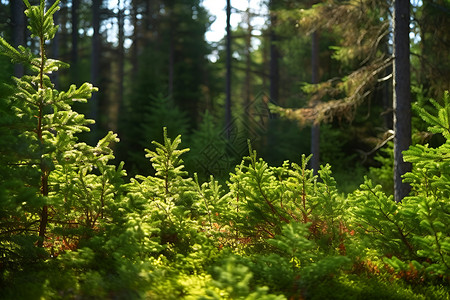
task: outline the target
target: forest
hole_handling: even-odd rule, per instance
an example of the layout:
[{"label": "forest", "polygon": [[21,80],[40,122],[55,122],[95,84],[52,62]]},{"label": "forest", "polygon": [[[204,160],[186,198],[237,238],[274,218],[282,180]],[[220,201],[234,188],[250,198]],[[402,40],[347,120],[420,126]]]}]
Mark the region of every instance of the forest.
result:
[{"label": "forest", "polygon": [[216,1],[225,19],[223,36],[217,42],[205,38],[219,15],[213,15],[202,0],[1,0],[0,11],[0,299],[432,299],[450,299],[450,0],[307,0]]}]

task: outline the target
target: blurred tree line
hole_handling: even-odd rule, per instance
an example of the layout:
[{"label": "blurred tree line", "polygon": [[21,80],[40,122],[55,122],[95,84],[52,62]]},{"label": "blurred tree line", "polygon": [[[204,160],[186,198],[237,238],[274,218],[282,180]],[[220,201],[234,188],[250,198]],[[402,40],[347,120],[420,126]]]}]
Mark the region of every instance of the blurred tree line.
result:
[{"label": "blurred tree line", "polygon": [[[110,130],[118,132],[121,142],[115,146],[118,160],[123,160],[130,175],[150,173],[144,166],[144,149],[153,140],[162,141],[161,127],[167,127],[169,136],[183,135],[183,142],[192,149],[185,158],[188,169],[206,177],[211,173],[225,176],[247,151],[247,139],[269,163],[278,164],[285,160],[298,161],[302,153],[311,153],[322,163],[331,162],[339,185],[345,182],[349,187],[339,186],[344,190],[352,190],[369,167],[380,166],[376,153],[392,136],[392,62],[393,40],[392,21],[393,9],[391,1],[382,0],[346,1],[303,1],[279,0],[261,1],[259,9],[252,6],[243,12],[231,7],[231,14],[241,14],[241,22],[231,30],[231,80],[230,97],[231,121],[226,122],[226,38],[214,44],[205,40],[205,34],[215,18],[203,7],[201,0],[141,0],[95,1],[69,0],[60,2],[61,10],[55,14],[55,22],[61,27],[50,47],[51,56],[71,63],[70,71],[61,71],[54,75],[56,84],[64,90],[71,83],[92,82],[101,91],[94,94],[89,106],[76,108],[97,122],[90,128],[95,132],[89,139],[96,140]],[[450,4],[448,0],[411,1],[410,37],[412,100],[430,97],[441,100],[444,91],[450,89],[449,15]],[[21,1],[0,1],[0,34],[15,45],[26,45],[38,52],[38,46],[29,41]],[[19,76],[26,71],[0,57],[1,81],[8,81],[12,75]],[[413,142],[423,141],[420,122],[413,118],[414,128]],[[254,18],[265,18],[264,26],[255,25]]]}]

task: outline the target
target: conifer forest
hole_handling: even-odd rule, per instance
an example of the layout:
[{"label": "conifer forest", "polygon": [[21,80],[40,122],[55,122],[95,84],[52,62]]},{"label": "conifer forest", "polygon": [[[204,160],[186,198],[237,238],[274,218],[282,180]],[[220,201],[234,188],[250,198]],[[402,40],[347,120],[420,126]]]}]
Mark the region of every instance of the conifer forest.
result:
[{"label": "conifer forest", "polygon": [[[0,0],[0,299],[252,299],[256,300],[365,299],[450,300],[450,0],[59,0]],[[220,31],[215,39],[210,36],[219,23]]]}]

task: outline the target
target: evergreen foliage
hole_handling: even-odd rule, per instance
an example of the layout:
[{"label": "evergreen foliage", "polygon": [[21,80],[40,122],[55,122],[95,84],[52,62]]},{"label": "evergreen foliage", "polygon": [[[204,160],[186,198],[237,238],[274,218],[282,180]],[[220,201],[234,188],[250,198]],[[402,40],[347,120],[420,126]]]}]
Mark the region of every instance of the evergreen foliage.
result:
[{"label": "evergreen foliage", "polygon": [[393,142],[387,142],[385,147],[381,148],[375,156],[374,159],[376,161],[380,164],[379,167],[374,167],[370,168],[369,174],[369,178],[373,180],[374,183],[382,186],[383,190],[386,194],[393,194],[394,188],[392,179],[393,175]]},{"label": "evergreen foliage", "polygon": [[160,97],[146,97],[145,101],[151,103],[148,105],[144,105],[139,112],[135,111],[136,107],[140,107],[139,103],[135,107],[131,108],[128,117],[133,126],[124,133],[126,144],[135,150],[122,157],[132,168],[132,173],[148,174],[148,169],[142,167],[147,164],[144,155],[144,150],[149,141],[156,141],[163,142],[161,134],[161,128],[164,127],[168,128],[170,132],[176,132],[180,134],[187,134],[189,130],[187,115],[176,106],[166,97],[158,96]]},{"label": "evergreen foliage", "polygon": [[26,62],[31,73],[15,80],[0,97],[0,202],[0,278],[1,298],[9,299],[325,299],[449,299],[450,262],[449,217],[449,186],[450,96],[446,93],[443,104],[431,100],[435,110],[424,110],[420,104],[416,109],[434,134],[442,134],[446,142],[439,146],[415,145],[405,152],[405,159],[413,164],[413,170],[403,178],[413,186],[413,192],[399,204],[368,179],[355,191],[347,196],[339,193],[329,165],[322,166],[317,175],[307,168],[309,157],[302,155],[300,164],[286,161],[279,167],[270,166],[249,146],[249,153],[229,176],[226,186],[222,186],[212,176],[205,182],[184,170],[183,156],[190,150],[181,147],[181,135],[171,139],[165,127],[162,141],[153,143],[146,156],[154,170],[149,176],[137,175],[128,182],[122,163],[111,165],[114,155],[110,144],[118,142],[117,134],[110,132],[94,146],[78,141],[77,136],[88,129],[92,122],[71,109],[74,101],[86,101],[97,88],[87,83],[61,91],[55,89],[48,75],[66,64],[46,58],[45,42],[56,30],[51,17],[57,9],[58,0],[47,12],[44,0],[32,7],[26,0],[31,32],[40,40],[40,56],[35,56],[30,50],[16,50],[0,37],[1,53],[16,61]]},{"label": "evergreen foliage", "polygon": [[[308,9],[301,9],[283,12],[281,16],[286,20],[297,19],[297,26],[308,33],[318,30],[331,31],[336,36],[334,40],[336,44],[331,46],[333,59],[339,64],[339,69],[343,71],[335,77],[317,84],[305,84],[303,88],[304,92],[310,95],[308,106],[298,109],[275,108],[285,117],[303,123],[310,123],[329,122],[335,119],[351,121],[355,118],[357,109],[369,96],[377,84],[377,80],[387,67],[391,66],[392,58],[384,44],[386,37],[390,32],[389,23],[389,2],[382,0],[371,0],[355,1],[351,0],[343,2],[331,1],[320,1]],[[320,101],[319,105],[313,106],[316,101]]]},{"label": "evergreen foliage", "polygon": [[223,127],[217,126],[217,121],[212,114],[207,111],[203,116],[203,118],[197,129],[189,136],[189,145],[191,150],[186,157],[186,166],[188,170],[195,170],[200,178],[206,181],[212,173],[217,177],[228,177],[228,174],[236,163],[233,159],[227,155],[227,147],[228,143],[224,135]]}]

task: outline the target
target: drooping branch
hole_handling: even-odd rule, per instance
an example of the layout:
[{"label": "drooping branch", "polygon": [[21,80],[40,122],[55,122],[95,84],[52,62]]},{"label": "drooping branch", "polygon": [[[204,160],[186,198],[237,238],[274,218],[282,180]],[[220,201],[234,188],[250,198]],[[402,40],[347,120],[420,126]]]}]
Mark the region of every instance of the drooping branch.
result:
[{"label": "drooping branch", "polygon": [[[368,66],[359,69],[350,74],[343,82],[337,79],[331,79],[326,82],[311,86],[312,95],[310,99],[310,106],[303,108],[292,108],[270,107],[276,112],[288,119],[297,121],[302,126],[309,124],[317,124],[323,122],[329,122],[336,118],[343,120],[352,121],[357,107],[362,103],[371,92],[374,86],[378,81],[378,76],[388,67],[392,64],[392,57],[381,59]],[[328,101],[322,101],[318,103],[322,98],[338,96],[343,94],[347,96],[333,98]],[[317,106],[312,104],[317,102]]]}]

